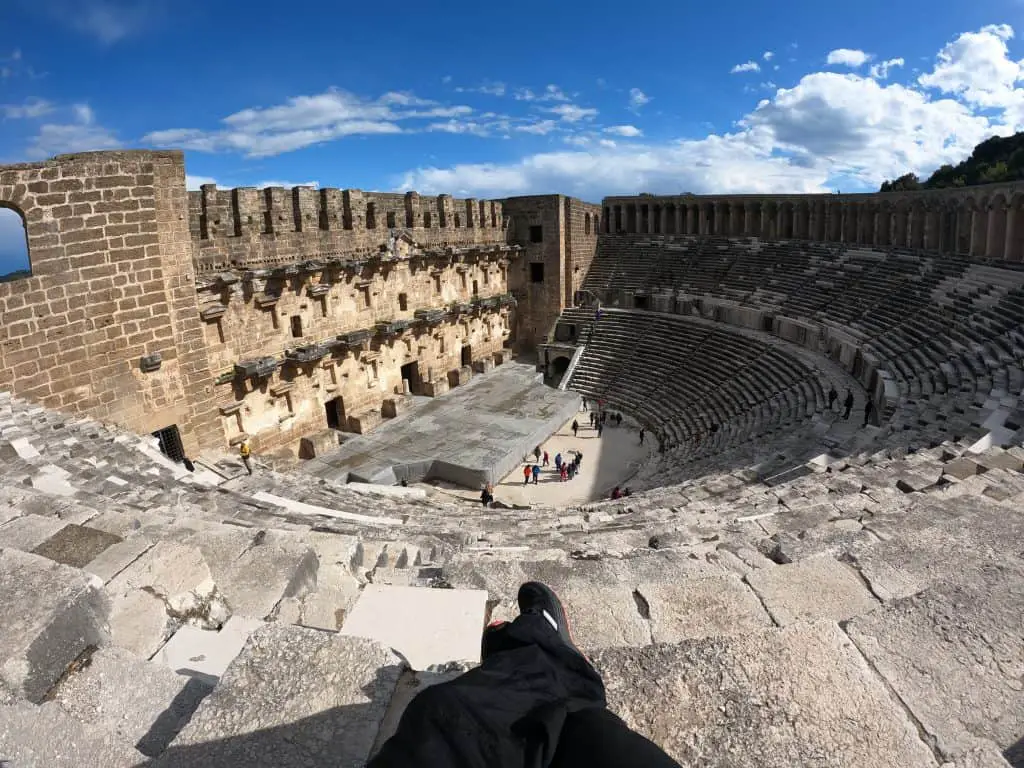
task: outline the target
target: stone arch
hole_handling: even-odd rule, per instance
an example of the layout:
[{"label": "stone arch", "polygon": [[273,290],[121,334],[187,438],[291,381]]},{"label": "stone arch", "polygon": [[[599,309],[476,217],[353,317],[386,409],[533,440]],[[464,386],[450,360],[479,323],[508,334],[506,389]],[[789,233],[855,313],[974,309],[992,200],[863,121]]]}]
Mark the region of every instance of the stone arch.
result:
[{"label": "stone arch", "polygon": [[1024,203],[1024,194],[1015,194],[1010,200],[1008,204],[1005,245],[1004,259],[1016,262],[1024,261],[1024,211],[1022,207]]},{"label": "stone arch", "polygon": [[793,239],[794,235],[794,207],[791,201],[784,201],[779,205],[778,222],[778,231],[777,235],[779,239]]},{"label": "stone arch", "polygon": [[908,242],[910,248],[919,250],[924,248],[925,209],[921,200],[915,200],[911,202],[909,210],[909,237]]},{"label": "stone arch", "polygon": [[842,240],[843,228],[843,215],[842,204],[838,201],[830,201],[826,209],[828,222],[825,239],[829,241],[838,242]]},{"label": "stone arch", "polygon": [[32,273],[31,250],[29,243],[27,219],[22,209],[14,203],[0,199],[0,281],[30,277]]},{"label": "stone arch", "polygon": [[985,256],[994,259],[1004,259],[1005,247],[1008,205],[1005,196],[1001,192],[995,194],[991,200],[988,212],[987,223],[987,239]]},{"label": "stone arch", "polygon": [[591,232],[591,216],[589,213],[585,213],[584,220],[584,234],[589,235]]},{"label": "stone arch", "polygon": [[700,234],[706,235],[713,234],[715,230],[715,203],[707,202],[701,208],[702,217]]},{"label": "stone arch", "polygon": [[906,248],[909,234],[909,208],[905,201],[896,202],[893,211],[892,235],[891,246],[898,248]]},{"label": "stone arch", "polygon": [[980,201],[970,200],[971,218],[970,241],[970,256],[984,256],[987,248],[989,198],[984,198]]}]

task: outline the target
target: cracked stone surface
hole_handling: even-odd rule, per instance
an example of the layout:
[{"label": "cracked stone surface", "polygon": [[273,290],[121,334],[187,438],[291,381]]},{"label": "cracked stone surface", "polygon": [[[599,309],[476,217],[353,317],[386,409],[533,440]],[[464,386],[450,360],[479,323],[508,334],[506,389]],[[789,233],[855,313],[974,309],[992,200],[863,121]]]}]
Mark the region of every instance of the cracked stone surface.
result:
[{"label": "cracked stone surface", "polygon": [[771,619],[752,590],[737,577],[730,575],[686,579],[679,583],[642,583],[636,589],[646,601],[649,610],[651,637],[654,643],[668,643],[691,639],[739,634],[765,629],[773,626]]},{"label": "cracked stone surface", "polygon": [[899,600],[875,612],[850,620],[846,630],[935,740],[943,753],[954,757],[969,746],[973,737],[989,739],[1005,750],[1024,734],[1024,579],[1024,569],[1009,562],[999,566],[984,565],[971,572],[958,574],[964,583],[936,585],[915,596]]},{"label": "cracked stone surface", "polygon": [[819,619],[842,620],[876,609],[879,604],[864,585],[853,569],[826,555],[818,555],[798,562],[756,572],[745,578],[762,600],[775,622],[782,626],[797,622]]},{"label": "cracked stone surface", "polygon": [[592,658],[605,680],[610,709],[641,733],[652,739],[683,765],[723,768],[752,765],[824,768],[935,768],[934,754],[918,737],[915,727],[847,637],[834,623],[820,622],[733,637],[597,651]]}]

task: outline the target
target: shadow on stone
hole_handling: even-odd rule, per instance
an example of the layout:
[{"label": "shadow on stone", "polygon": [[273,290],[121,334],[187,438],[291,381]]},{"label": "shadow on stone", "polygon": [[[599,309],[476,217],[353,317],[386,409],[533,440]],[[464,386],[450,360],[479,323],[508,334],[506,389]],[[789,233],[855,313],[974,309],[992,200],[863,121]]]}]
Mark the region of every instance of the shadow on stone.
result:
[{"label": "shadow on stone", "polygon": [[164,751],[187,723],[203,699],[213,690],[213,686],[197,678],[192,678],[181,690],[163,713],[154,721],[149,730],[138,742],[135,746],[137,750],[148,757],[156,757]]}]

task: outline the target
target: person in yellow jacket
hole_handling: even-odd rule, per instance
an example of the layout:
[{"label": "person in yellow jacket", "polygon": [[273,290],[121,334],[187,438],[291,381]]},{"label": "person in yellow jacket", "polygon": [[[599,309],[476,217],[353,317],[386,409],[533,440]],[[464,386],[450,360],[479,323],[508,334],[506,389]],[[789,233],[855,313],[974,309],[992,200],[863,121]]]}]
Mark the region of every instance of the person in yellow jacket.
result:
[{"label": "person in yellow jacket", "polygon": [[249,475],[251,476],[253,472],[251,461],[251,449],[247,440],[240,444],[240,456],[244,464]]}]

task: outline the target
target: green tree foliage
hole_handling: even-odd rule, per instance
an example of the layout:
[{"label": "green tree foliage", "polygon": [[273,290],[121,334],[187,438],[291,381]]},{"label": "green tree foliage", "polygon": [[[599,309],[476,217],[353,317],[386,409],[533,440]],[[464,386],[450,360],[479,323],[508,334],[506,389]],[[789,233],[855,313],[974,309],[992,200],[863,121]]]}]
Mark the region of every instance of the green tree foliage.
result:
[{"label": "green tree foliage", "polygon": [[920,189],[941,189],[1020,180],[1024,179],[1024,131],[1008,137],[992,137],[977,145],[969,158],[955,166],[947,164],[940,167],[925,182],[919,182],[915,174],[907,174],[892,181],[883,182],[880,192]]}]

